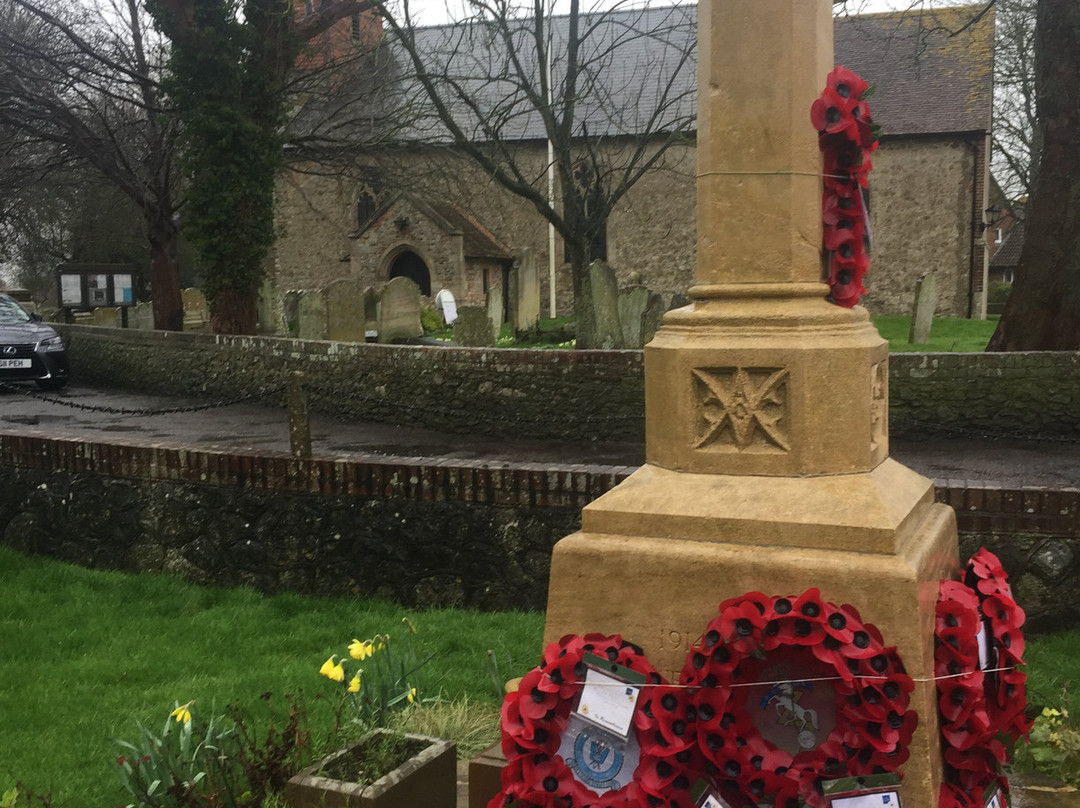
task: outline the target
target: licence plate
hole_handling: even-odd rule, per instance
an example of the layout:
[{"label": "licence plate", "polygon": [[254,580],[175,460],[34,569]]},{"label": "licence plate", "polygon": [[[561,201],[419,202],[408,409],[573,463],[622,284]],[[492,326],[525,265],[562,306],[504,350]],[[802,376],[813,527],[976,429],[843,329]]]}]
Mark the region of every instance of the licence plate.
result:
[{"label": "licence plate", "polygon": [[14,359],[8,359],[0,358],[0,369],[17,369],[30,368],[32,363],[30,359],[26,358]]}]

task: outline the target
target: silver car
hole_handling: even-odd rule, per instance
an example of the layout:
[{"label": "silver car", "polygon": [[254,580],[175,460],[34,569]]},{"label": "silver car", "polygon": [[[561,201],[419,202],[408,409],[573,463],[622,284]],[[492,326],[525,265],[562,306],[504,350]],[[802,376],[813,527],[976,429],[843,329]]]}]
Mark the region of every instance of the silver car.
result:
[{"label": "silver car", "polygon": [[43,390],[58,390],[68,383],[69,366],[66,348],[59,334],[52,328],[44,323],[39,315],[29,313],[15,300],[6,294],[0,294],[0,382],[33,381]]}]

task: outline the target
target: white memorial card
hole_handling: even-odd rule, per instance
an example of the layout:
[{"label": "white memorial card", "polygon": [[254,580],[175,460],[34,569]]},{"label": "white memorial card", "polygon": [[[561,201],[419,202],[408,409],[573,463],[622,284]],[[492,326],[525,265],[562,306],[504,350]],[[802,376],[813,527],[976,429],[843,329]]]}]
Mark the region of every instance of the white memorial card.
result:
[{"label": "white memorial card", "polygon": [[985,623],[981,625],[977,634],[978,654],[978,665],[981,670],[986,670],[989,666],[990,657],[987,630]]},{"label": "white memorial card", "polygon": [[640,688],[606,675],[590,667],[586,673],[586,677],[577,711],[584,718],[625,738],[629,733],[634,712],[640,692]]},{"label": "white memorial card", "polygon": [[711,793],[707,793],[704,799],[700,804],[700,808],[731,808],[728,802],[725,801],[717,795]]},{"label": "white memorial card", "polygon": [[895,791],[879,791],[875,792],[834,797],[831,801],[831,808],[900,808],[899,794]]}]

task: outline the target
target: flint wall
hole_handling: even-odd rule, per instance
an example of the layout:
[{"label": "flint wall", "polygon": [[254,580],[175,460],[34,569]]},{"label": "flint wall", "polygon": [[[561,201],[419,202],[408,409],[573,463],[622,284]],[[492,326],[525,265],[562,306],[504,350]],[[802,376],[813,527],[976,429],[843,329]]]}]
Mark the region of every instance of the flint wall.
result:
[{"label": "flint wall", "polygon": [[[61,326],[70,347],[74,372],[79,380],[158,393],[230,398],[248,394],[283,406],[285,385],[294,370],[308,374],[312,408],[353,418],[414,424],[457,432],[543,438],[641,440],[644,435],[644,368],[642,351],[570,351],[419,347],[297,340],[284,338],[125,330],[83,326]],[[1070,352],[894,354],[890,358],[890,428],[895,433],[973,430],[979,433],[1028,436],[1040,434],[1080,437],[1080,354]]]},{"label": "flint wall", "polygon": [[[580,509],[629,475],[632,469],[597,466],[556,466],[419,459],[381,462],[295,460],[281,454],[247,454],[89,442],[74,438],[0,435],[0,542],[22,551],[98,568],[174,574],[202,585],[249,586],[263,592],[289,590],[322,595],[379,597],[418,607],[464,606],[483,609],[544,609],[551,552],[556,541],[580,528]],[[1000,556],[1033,628],[1067,625],[1080,618],[1080,490],[1009,489],[964,481],[938,481],[937,498],[956,508],[963,559],[983,544]]]}]

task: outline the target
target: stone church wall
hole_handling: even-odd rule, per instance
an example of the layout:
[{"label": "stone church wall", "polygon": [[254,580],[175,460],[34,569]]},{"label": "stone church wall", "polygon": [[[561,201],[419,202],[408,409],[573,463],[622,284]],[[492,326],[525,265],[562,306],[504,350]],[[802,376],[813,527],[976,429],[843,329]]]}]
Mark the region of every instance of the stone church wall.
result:
[{"label": "stone church wall", "polygon": [[[873,156],[871,211],[874,246],[864,305],[876,314],[909,314],[917,278],[930,269],[938,271],[939,316],[967,317],[975,152],[972,142],[961,137],[887,140]],[[608,258],[623,286],[636,274],[667,301],[693,286],[696,248],[695,191],[696,148],[688,146],[670,148],[662,170],[647,174],[623,197],[608,222]],[[376,227],[389,233],[350,238],[355,232],[356,186],[343,179],[293,173],[279,182],[279,218],[285,225],[284,235],[275,247],[275,284],[279,289],[315,287],[337,277],[362,276],[366,282],[385,282],[373,245],[398,234],[391,220]],[[437,177],[423,155],[392,168],[399,177],[411,172],[416,184],[410,190],[456,202],[516,253],[527,246],[535,252],[542,279],[542,312],[548,312],[548,226],[529,202],[506,191],[467,160],[455,160],[447,171],[447,158],[440,156],[445,171]],[[572,313],[572,283],[561,237],[556,237],[557,313]],[[546,144],[539,142],[518,147],[537,187],[546,194]],[[416,232],[416,244],[429,244],[427,233]]]},{"label": "stone church wall", "polygon": [[967,317],[968,281],[971,257],[973,190],[975,151],[970,141],[955,139],[888,140],[874,153],[871,180],[871,223],[874,239],[871,268],[866,285],[869,293],[863,303],[873,314],[910,314],[917,280],[925,271],[936,271],[938,294],[937,316]]}]

